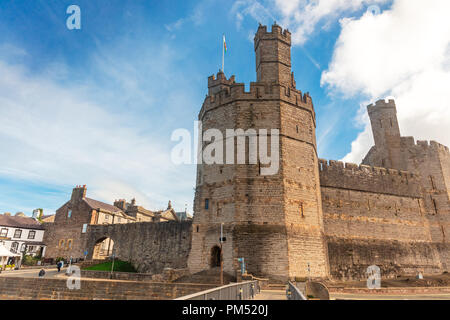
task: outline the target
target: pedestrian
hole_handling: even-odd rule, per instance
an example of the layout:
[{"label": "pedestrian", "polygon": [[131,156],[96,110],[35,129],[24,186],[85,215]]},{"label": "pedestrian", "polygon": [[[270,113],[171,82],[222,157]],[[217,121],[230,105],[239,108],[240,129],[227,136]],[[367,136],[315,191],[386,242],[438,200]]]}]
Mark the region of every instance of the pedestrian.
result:
[{"label": "pedestrian", "polygon": [[59,273],[60,272],[62,265],[62,261],[60,261],[57,263],[57,267]]},{"label": "pedestrian", "polygon": [[44,277],[45,273],[45,270],[43,269],[41,269],[39,273],[39,277]]}]

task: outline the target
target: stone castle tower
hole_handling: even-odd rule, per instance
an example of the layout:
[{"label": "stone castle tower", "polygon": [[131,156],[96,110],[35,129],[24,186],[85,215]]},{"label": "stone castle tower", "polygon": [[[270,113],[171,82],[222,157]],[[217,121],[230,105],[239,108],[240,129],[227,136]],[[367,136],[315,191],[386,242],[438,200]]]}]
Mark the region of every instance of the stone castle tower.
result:
[{"label": "stone castle tower", "polygon": [[[244,84],[235,82],[234,76],[228,79],[222,72],[208,78],[208,94],[199,113],[199,119],[202,123],[202,133],[209,129],[217,129],[225,135],[227,129],[255,130],[256,138],[260,139],[260,129],[279,129],[279,171],[273,175],[261,174],[266,165],[259,161],[255,164],[249,164],[249,148],[250,134],[246,138],[246,164],[198,164],[194,209],[192,244],[187,266],[192,273],[218,266],[222,255],[225,272],[234,273],[237,258],[244,258],[248,272],[255,275],[267,276],[273,279],[284,279],[296,277],[327,277],[329,273],[328,255],[324,235],[318,161],[315,132],[316,122],[314,109],[311,97],[297,90],[291,67],[291,33],[274,24],[271,31],[260,25],[254,39],[257,81],[250,84],[250,91],[246,93]],[[221,250],[219,239],[222,224],[225,240]],[[237,140],[233,137],[231,143],[238,147]]]},{"label": "stone castle tower", "polygon": [[[426,215],[429,221],[431,240],[441,246],[448,244],[449,240],[448,236],[450,223],[450,156],[448,148],[434,141],[419,141],[415,142],[414,137],[402,137],[400,131],[397,119],[397,112],[394,100],[385,101],[381,100],[367,107],[370,118],[375,144],[364,159],[362,164],[412,172],[420,177],[420,182],[424,208],[420,208]],[[448,268],[450,257],[448,250],[441,250],[441,258],[444,268]]]}]

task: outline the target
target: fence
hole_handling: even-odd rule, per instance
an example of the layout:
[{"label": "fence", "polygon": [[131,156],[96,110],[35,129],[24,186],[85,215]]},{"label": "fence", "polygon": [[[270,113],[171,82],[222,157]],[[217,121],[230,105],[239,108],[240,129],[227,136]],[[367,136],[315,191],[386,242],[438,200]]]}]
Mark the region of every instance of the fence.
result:
[{"label": "fence", "polygon": [[287,292],[287,299],[290,300],[307,300],[306,298],[302,293],[297,287],[296,285],[295,285],[291,282],[289,282]]},{"label": "fence", "polygon": [[231,284],[216,288],[189,295],[175,299],[176,300],[249,300],[254,298],[254,296],[260,292],[260,288],[257,280],[255,281],[250,281],[238,283]]}]

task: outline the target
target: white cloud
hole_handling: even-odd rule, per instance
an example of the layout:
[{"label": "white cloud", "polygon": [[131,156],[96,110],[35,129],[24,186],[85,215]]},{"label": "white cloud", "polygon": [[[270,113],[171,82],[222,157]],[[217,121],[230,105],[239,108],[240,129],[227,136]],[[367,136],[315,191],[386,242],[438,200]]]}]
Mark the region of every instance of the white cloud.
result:
[{"label": "white cloud", "polygon": [[367,9],[371,5],[380,5],[388,2],[391,0],[274,0],[275,6],[281,14],[282,20],[282,25],[291,29],[292,33],[292,38],[293,44],[301,45],[305,43],[319,26],[324,29],[328,28],[331,23],[341,17],[363,9]]},{"label": "white cloud", "polygon": [[[367,13],[359,19],[345,19],[341,21],[342,28],[329,69],[322,76],[322,84],[328,86],[332,91],[342,93],[347,96],[362,95],[372,100],[391,96],[396,99],[400,128],[403,136],[412,136],[421,140],[435,140],[450,146],[450,93],[449,89],[450,79],[450,20],[447,15],[450,10],[450,2],[446,0],[436,0],[428,1],[425,6],[421,0],[395,0],[391,9],[374,16]],[[347,161],[360,162],[373,143],[368,117],[362,119],[365,129],[352,144],[352,151],[343,159]]]},{"label": "white cloud", "polygon": [[233,5],[231,9],[231,14],[235,16],[236,20],[236,25],[239,30],[240,28],[244,17],[248,16],[252,18],[258,22],[264,24],[271,23],[276,20],[271,11],[271,10],[256,0],[237,0]]},{"label": "white cloud", "polygon": [[[0,128],[0,149],[2,153],[0,169],[0,176],[39,184],[40,183],[71,188],[77,184],[88,184],[88,196],[110,203],[117,198],[136,198],[138,203],[152,209],[165,207],[169,198],[180,209],[184,208],[185,201],[190,203],[195,169],[189,170],[174,166],[170,159],[170,133],[167,134],[167,141],[156,135],[146,134],[139,114],[125,114],[126,110],[119,112],[90,98],[83,86],[67,86],[55,81],[47,72],[31,75],[26,67],[13,65],[0,60],[0,113],[2,121]],[[133,83],[127,83],[123,85],[133,91]],[[100,88],[92,88],[98,95],[102,95]],[[155,125],[148,122],[147,129]]]}]

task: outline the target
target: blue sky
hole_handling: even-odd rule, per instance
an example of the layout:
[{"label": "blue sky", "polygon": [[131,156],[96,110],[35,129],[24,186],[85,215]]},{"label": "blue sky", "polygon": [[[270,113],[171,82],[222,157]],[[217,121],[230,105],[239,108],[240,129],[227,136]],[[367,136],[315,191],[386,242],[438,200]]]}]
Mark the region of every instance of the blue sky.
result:
[{"label": "blue sky", "polygon": [[[226,35],[228,49],[225,66],[226,76],[236,75],[236,81],[248,84],[256,79],[252,38],[259,22],[270,26],[275,21],[293,31],[292,63],[298,89],[312,94],[317,116],[317,137],[320,157],[328,159],[344,159],[359,162],[372,143],[363,108],[369,102],[392,95],[410,105],[417,95],[419,83],[409,83],[409,91],[405,89],[405,77],[419,74],[425,83],[427,75],[446,78],[449,72],[445,40],[433,42],[436,55],[443,51],[442,67],[435,69],[428,60],[413,56],[411,63],[392,73],[375,67],[367,72],[350,65],[347,60],[368,59],[360,63],[372,64],[385,63],[387,58],[376,54],[376,46],[387,45],[379,31],[386,32],[386,24],[399,32],[394,45],[407,46],[402,24],[398,28],[392,21],[406,14],[405,22],[422,10],[414,0],[405,8],[405,1],[372,0],[350,1],[266,0],[207,0],[195,1],[93,0],[27,1],[0,1],[0,115],[3,119],[0,140],[3,163],[0,169],[0,212],[24,212],[28,214],[35,208],[44,208],[46,214],[52,213],[69,199],[72,188],[76,185],[87,184],[89,197],[111,203],[116,199],[136,197],[137,203],[152,209],[162,209],[170,199],[177,210],[183,210],[186,204],[191,212],[196,169],[194,165],[176,166],[170,163],[170,150],[176,143],[169,140],[174,129],[183,128],[192,130],[207,89],[207,77],[217,72],[221,66],[222,34]],[[66,9],[73,3],[81,8],[81,30],[68,30],[66,26]],[[430,117],[429,129],[419,130],[423,138],[437,139],[445,136]],[[405,130],[417,130],[420,112],[412,119],[399,107],[400,124],[413,124]],[[447,110],[445,89],[441,89],[437,102],[439,108]],[[374,56],[363,54],[363,48],[374,45]],[[446,2],[436,0],[435,11],[441,11]],[[372,4],[381,10],[375,13],[367,12]],[[357,30],[368,30],[367,35],[360,39]],[[443,38],[448,26],[440,26]],[[423,62],[418,68],[411,67],[418,60]],[[394,66],[402,59],[395,57]],[[387,80],[390,87],[382,87]]]}]

